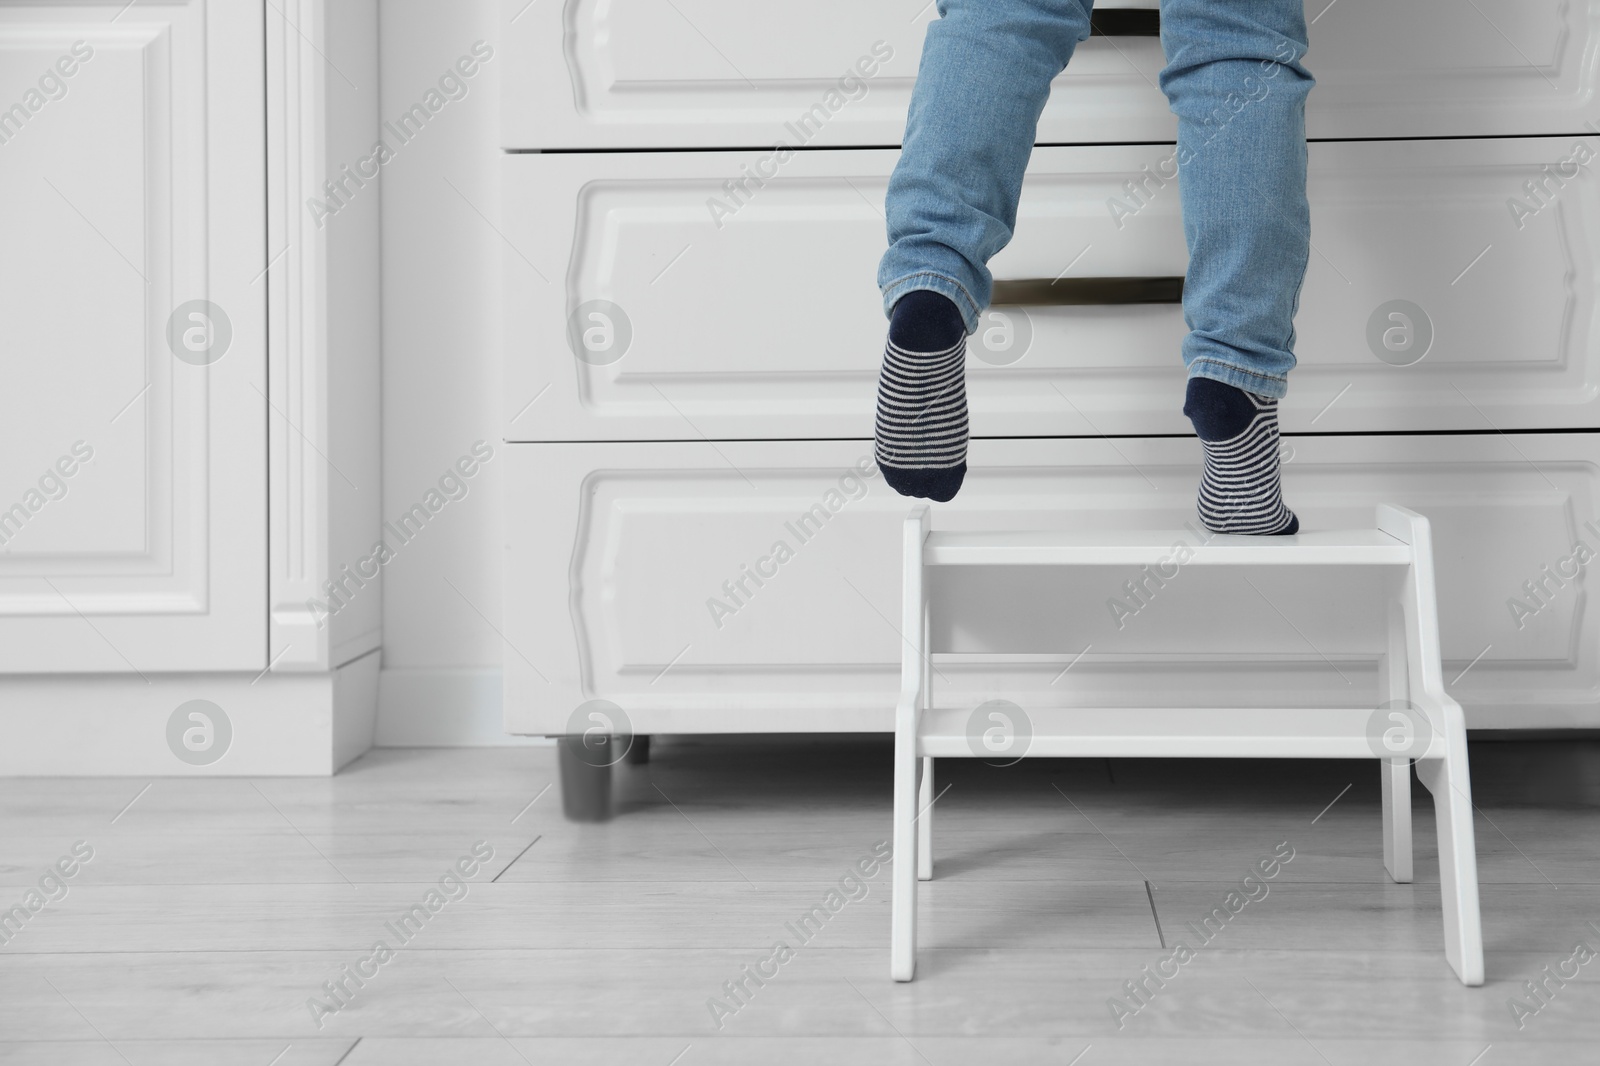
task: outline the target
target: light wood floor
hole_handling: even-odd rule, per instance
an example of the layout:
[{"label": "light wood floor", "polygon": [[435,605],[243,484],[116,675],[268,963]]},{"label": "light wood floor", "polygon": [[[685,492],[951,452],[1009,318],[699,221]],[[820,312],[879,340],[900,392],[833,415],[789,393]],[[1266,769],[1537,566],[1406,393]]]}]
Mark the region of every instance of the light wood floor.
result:
[{"label": "light wood floor", "polygon": [[[0,907],[9,908],[79,839],[95,849],[67,889],[0,947],[0,1063],[246,1066],[574,1063],[1112,1064],[1119,1063],[1460,1066],[1600,1062],[1600,961],[1587,965],[1519,1029],[1508,1004],[1525,979],[1570,957],[1578,940],[1600,951],[1600,811],[1524,787],[1540,763],[1502,744],[1473,745],[1488,984],[1464,989],[1443,960],[1431,807],[1417,790],[1417,884],[1389,884],[1381,867],[1376,766],[1366,763],[1029,761],[1000,770],[969,759],[940,763],[935,824],[936,880],[923,886],[918,980],[903,986],[888,979],[888,872],[881,872],[717,1029],[706,1002],[772,950],[874,844],[889,838],[889,744],[877,738],[666,739],[648,767],[621,768],[619,818],[599,827],[563,821],[552,749],[373,751],[334,779],[0,780]],[[1296,850],[1278,878],[1119,1030],[1106,1004],[1283,840]],[[319,1029],[306,1003],[343,966],[367,955],[396,919],[478,840],[493,845],[493,859]]]}]

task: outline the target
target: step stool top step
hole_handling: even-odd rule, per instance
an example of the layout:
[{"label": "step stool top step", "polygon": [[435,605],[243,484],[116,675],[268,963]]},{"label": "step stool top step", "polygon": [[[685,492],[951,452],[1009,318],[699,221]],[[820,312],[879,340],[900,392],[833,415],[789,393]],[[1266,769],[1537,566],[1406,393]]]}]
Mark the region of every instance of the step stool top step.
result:
[{"label": "step stool top step", "polygon": [[1279,565],[1406,565],[1413,561],[1412,546],[1378,529],[1358,529],[1304,532],[1289,536],[1261,536],[1210,534],[1198,527],[1168,530],[1030,531],[930,531],[924,543],[924,563],[928,565],[1054,565],[1077,564],[1138,566],[1173,557],[1175,545],[1185,545],[1191,556],[1182,564]]}]

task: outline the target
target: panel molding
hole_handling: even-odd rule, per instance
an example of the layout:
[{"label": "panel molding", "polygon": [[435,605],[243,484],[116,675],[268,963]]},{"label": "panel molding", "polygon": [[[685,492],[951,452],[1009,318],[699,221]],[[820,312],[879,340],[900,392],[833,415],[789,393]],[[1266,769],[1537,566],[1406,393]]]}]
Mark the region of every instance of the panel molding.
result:
[{"label": "panel molding", "polygon": [[315,624],[306,601],[323,596],[320,586],[327,574],[328,480],[332,475],[317,453],[328,449],[325,361],[328,356],[326,312],[327,254],[325,236],[312,227],[302,204],[319,195],[327,164],[325,113],[329,74],[325,60],[326,16],[324,0],[283,0],[282,15],[266,19],[268,200],[267,205],[268,246],[274,262],[267,272],[269,314],[268,389],[271,405],[269,420],[269,660],[275,671],[328,669],[329,642]]},{"label": "panel molding", "polygon": [[[188,47],[175,51],[172,24],[92,25],[63,21],[50,25],[0,23],[0,50],[14,43],[67,52],[74,41],[83,40],[99,55],[132,52],[139,64],[146,167],[141,177],[144,240],[141,259],[145,283],[142,316],[146,329],[139,358],[147,388],[128,416],[144,425],[143,550],[87,552],[37,547],[27,539],[0,558],[0,577],[14,580],[37,576],[42,569],[52,578],[93,576],[103,582],[98,587],[76,580],[70,599],[48,588],[0,592],[0,616],[67,616],[124,613],[181,614],[206,610],[208,544],[191,540],[176,514],[205,508],[208,442],[191,428],[206,425],[208,396],[203,376],[176,374],[160,332],[178,291],[208,299],[205,222],[192,226],[188,215],[170,210],[172,203],[206,203],[206,137],[204,109],[181,97],[198,89],[193,24],[179,27]],[[72,212],[82,214],[64,190],[55,190]],[[199,463],[179,464],[178,455],[195,456]],[[50,184],[67,181],[58,173]],[[45,112],[39,122],[55,117]]]},{"label": "panel molding", "polygon": [[[365,192],[343,176],[340,165],[370,150],[377,133],[377,11],[371,0],[333,5],[324,0],[284,0],[281,12],[270,11],[266,20],[267,89],[268,229],[273,258],[267,273],[271,329],[268,360],[270,533],[269,638],[271,669],[325,671],[345,658],[366,653],[382,642],[376,607],[381,593],[374,588],[353,628],[329,586],[346,560],[335,556],[357,526],[371,527],[368,543],[377,539],[377,521],[351,520],[340,502],[365,492],[365,511],[377,515],[379,495],[376,269],[378,189]],[[351,257],[368,256],[374,299],[337,301],[334,294]],[[329,181],[342,181],[353,194],[334,220],[313,213],[311,203],[330,203]],[[360,387],[340,386],[352,376],[335,373],[334,360],[361,364]],[[335,417],[356,424],[361,439],[351,447],[335,432]],[[381,585],[381,575],[366,580]]]}]

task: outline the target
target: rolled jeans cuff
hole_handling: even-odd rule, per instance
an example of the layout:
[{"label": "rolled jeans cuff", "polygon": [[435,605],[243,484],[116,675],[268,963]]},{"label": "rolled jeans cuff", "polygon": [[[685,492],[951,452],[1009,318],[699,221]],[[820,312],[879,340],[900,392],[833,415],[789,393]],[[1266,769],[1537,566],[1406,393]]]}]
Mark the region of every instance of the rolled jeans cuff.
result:
[{"label": "rolled jeans cuff", "polygon": [[1287,379],[1283,376],[1275,376],[1210,357],[1200,357],[1192,360],[1188,366],[1188,377],[1206,377],[1264,397],[1282,399],[1287,393]]}]

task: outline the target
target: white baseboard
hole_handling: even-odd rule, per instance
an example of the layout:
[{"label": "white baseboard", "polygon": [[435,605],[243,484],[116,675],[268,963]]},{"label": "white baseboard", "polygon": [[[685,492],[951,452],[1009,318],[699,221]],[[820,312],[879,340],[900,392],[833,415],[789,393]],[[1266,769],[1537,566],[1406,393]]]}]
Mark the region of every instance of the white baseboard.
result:
[{"label": "white baseboard", "polygon": [[502,676],[500,668],[383,669],[379,673],[378,717],[374,743],[379,747],[547,746],[555,743],[543,737],[512,736],[503,731]]},{"label": "white baseboard", "polygon": [[[0,776],[227,776],[330,775],[371,746],[375,712],[379,655],[375,652],[325,673],[62,674],[0,676],[0,726],[7,740],[0,744]],[[203,730],[210,761],[186,761],[171,738],[175,717],[180,737],[185,727]],[[203,718],[189,717],[198,708]]]},{"label": "white baseboard", "polygon": [[[554,742],[542,737],[511,736],[503,732],[500,669],[380,669],[376,650],[329,673],[156,674],[148,676],[110,674],[0,675],[0,726],[7,741],[0,745],[0,776],[226,776],[329,775],[371,747],[547,746]],[[213,762],[195,766],[178,758],[168,741],[168,722],[181,705],[196,699],[211,701],[227,715],[232,735],[224,754]],[[1600,726],[1594,708],[1468,709],[1470,728],[1515,730]]]},{"label": "white baseboard", "polygon": [[353,660],[346,662],[334,671],[332,699],[335,710],[332,721],[332,748],[334,772],[373,747],[377,719],[381,649],[375,647]]}]

